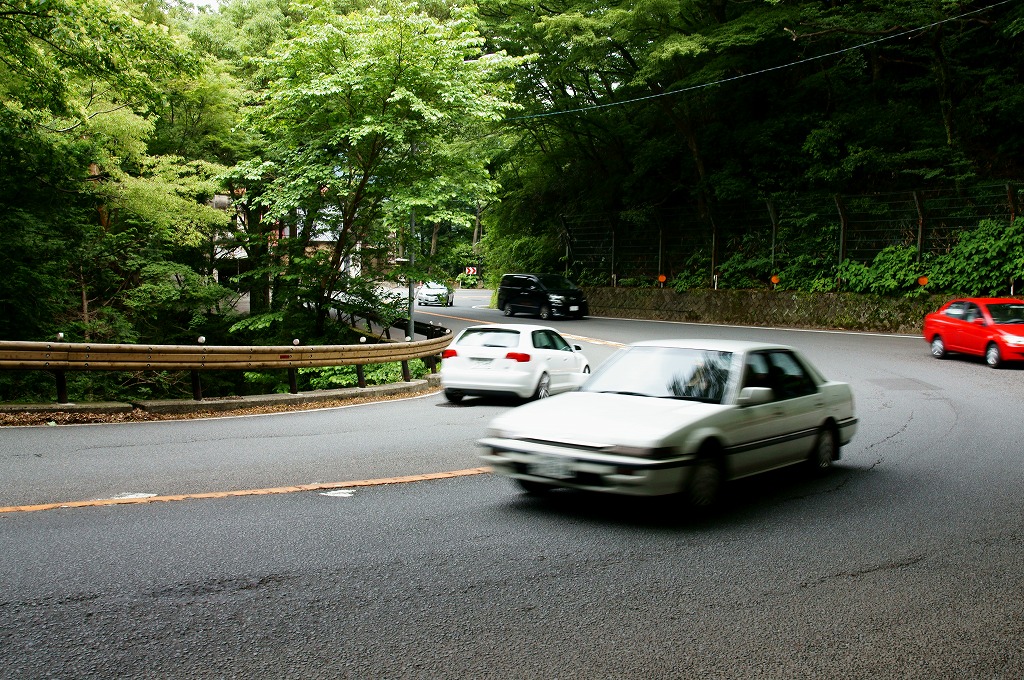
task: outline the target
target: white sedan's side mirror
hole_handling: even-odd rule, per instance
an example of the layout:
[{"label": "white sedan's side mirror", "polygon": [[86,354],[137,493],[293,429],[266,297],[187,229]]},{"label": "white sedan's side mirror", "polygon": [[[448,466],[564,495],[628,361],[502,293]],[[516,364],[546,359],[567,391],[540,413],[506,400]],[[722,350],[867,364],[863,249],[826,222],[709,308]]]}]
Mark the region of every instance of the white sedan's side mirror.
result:
[{"label": "white sedan's side mirror", "polygon": [[773,400],[774,394],[772,389],[767,387],[746,387],[741,389],[738,399],[736,404],[742,407],[767,403]]}]

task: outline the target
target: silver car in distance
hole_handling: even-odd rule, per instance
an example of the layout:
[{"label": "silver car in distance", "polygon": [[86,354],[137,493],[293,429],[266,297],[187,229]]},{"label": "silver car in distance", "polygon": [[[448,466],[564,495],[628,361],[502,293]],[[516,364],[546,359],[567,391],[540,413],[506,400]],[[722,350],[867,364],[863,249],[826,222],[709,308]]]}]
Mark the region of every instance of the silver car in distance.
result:
[{"label": "silver car in distance", "polygon": [[478,443],[485,449],[482,458],[497,474],[512,478],[528,493],[540,493],[556,487],[641,496],[681,493],[694,508],[712,507],[726,481],[796,464],[806,464],[817,471],[827,470],[840,455],[840,447],[851,441],[857,427],[852,390],[847,383],[829,381],[794,348],[779,345],[727,340],[663,340],[632,344],[609,359],[577,391],[513,409],[491,421],[487,436]]}]

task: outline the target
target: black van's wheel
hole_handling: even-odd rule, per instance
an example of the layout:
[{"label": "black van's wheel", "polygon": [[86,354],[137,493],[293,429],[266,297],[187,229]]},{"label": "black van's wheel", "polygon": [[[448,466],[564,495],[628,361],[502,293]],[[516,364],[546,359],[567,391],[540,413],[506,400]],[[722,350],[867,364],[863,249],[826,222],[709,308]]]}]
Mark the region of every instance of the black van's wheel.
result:
[{"label": "black van's wheel", "polygon": [[510,317],[514,316],[514,311],[513,311],[511,303],[506,303],[502,311],[505,317]]},{"label": "black van's wheel", "polygon": [[546,305],[541,305],[539,312],[539,317],[543,320],[547,320],[551,318],[551,311],[550,307]]}]

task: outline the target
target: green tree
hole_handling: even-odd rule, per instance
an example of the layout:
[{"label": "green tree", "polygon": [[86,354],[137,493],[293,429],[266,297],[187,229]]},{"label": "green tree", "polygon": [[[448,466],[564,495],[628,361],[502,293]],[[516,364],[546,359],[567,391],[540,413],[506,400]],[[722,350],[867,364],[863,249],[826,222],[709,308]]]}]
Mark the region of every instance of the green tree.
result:
[{"label": "green tree", "polygon": [[[278,275],[282,288],[274,299],[281,308],[304,301],[318,311],[317,329],[322,329],[331,294],[348,286],[343,265],[359,257],[365,269],[375,266],[365,248],[402,241],[407,249],[411,215],[419,225],[471,225],[475,215],[468,207],[496,191],[486,167],[487,158],[471,140],[512,107],[506,96],[505,74],[522,62],[499,53],[485,53],[472,13],[458,8],[439,18],[425,13],[416,3],[386,2],[374,7],[339,15],[330,3],[309,8],[309,17],[294,30],[296,36],[274,47],[257,77],[268,84],[260,105],[249,112],[248,123],[266,139],[266,153],[237,166],[233,176],[240,185],[260,187],[246,206],[261,211],[260,224],[272,221],[286,237],[271,248],[287,253],[287,258],[267,261],[266,273]],[[275,319],[282,318],[279,309],[270,311]]]},{"label": "green tree", "polygon": [[217,171],[148,156],[146,144],[153,131],[152,111],[165,77],[188,77],[197,74],[197,66],[178,36],[169,31],[161,13],[139,3],[112,3],[105,0],[54,0],[44,3],[4,0],[0,4],[0,166],[6,177],[0,192],[0,216],[10,237],[0,265],[19,274],[0,283],[0,337],[39,338],[61,329],[69,338],[134,339],[140,336],[122,295],[138,284],[144,264],[166,257],[163,247],[193,247],[223,221],[223,215],[201,205],[215,190],[209,181]]}]

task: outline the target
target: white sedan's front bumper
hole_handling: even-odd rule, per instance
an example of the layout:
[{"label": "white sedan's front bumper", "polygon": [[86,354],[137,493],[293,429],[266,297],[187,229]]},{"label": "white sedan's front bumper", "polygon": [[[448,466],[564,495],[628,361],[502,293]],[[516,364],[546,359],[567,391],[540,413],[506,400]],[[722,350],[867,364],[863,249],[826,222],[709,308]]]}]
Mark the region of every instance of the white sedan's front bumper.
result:
[{"label": "white sedan's front bumper", "polygon": [[484,438],[478,443],[487,450],[480,458],[489,465],[495,474],[563,487],[636,496],[657,496],[675,493],[684,490],[695,456],[690,455],[664,460],[657,460],[572,449],[553,444],[500,438]]}]

